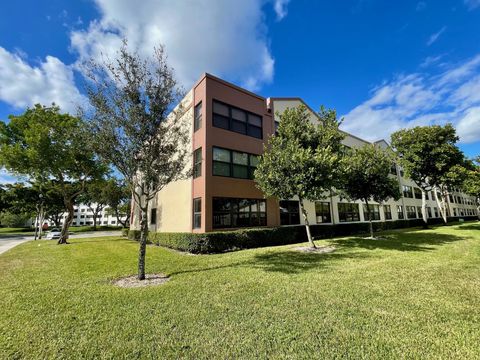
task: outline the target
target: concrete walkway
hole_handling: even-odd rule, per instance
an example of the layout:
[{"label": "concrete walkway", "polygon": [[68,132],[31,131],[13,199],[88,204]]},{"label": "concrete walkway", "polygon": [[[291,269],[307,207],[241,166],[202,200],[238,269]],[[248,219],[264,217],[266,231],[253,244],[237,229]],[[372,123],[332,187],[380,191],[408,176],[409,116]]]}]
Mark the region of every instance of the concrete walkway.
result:
[{"label": "concrete walkway", "polygon": [[[0,236],[0,254],[1,254],[18,245],[25,242],[34,240],[34,237],[31,235],[9,235],[5,234],[5,235]],[[121,231],[100,231],[96,232],[87,232],[75,234],[70,235],[70,239],[83,238],[103,237],[110,236],[121,236]],[[49,240],[52,241],[58,241],[56,240]]]}]

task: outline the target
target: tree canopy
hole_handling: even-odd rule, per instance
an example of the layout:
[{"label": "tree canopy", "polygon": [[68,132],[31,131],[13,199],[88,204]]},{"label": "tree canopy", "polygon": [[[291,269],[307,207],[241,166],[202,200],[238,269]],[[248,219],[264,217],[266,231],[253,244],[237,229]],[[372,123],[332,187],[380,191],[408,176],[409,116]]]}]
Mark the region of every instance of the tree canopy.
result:
[{"label": "tree canopy", "polygon": [[366,145],[359,148],[353,148],[347,157],[345,162],[342,186],[340,190],[342,195],[353,200],[360,200],[366,203],[371,238],[374,238],[371,214],[371,209],[369,205],[370,200],[381,203],[392,198],[397,200],[401,197],[398,180],[390,175],[390,169],[395,157],[388,150],[384,150],[374,145]]},{"label": "tree canopy", "polygon": [[311,246],[315,247],[310,232],[307,213],[303,204],[303,200],[317,200],[322,198],[333,188],[338,185],[341,172],[341,141],[344,136],[339,130],[339,124],[335,111],[322,108],[318,114],[319,120],[318,124],[313,124],[310,120],[310,114],[304,104],[294,108],[287,108],[280,116],[280,122],[277,133],[269,139],[255,171],[255,180],[258,186],[266,195],[284,199],[298,198],[306,226],[307,235]]},{"label": "tree canopy", "polygon": [[84,109],[83,116],[88,121],[91,131],[93,143],[96,151],[103,159],[114,166],[123,177],[141,213],[140,223],[141,229],[138,274],[140,280],[145,279],[145,256],[148,227],[147,219],[149,203],[161,189],[171,182],[185,178],[191,174],[187,166],[191,156],[191,148],[189,144],[190,124],[184,120],[184,110],[180,100],[184,93],[178,85],[172,68],[168,65],[165,52],[162,46],[155,49],[152,57],[144,60],[135,52],[130,52],[125,40],[114,61],[107,60],[100,63],[93,60],[85,65],[90,80],[87,84],[87,92],[90,104],[89,108]]},{"label": "tree canopy", "polygon": [[33,108],[29,108],[22,115],[9,117],[10,123],[0,122],[0,165],[15,174],[26,176],[32,181],[41,183],[54,182],[58,187],[69,215],[64,223],[59,243],[67,243],[68,229],[73,219],[73,204],[77,196],[82,193],[87,182],[103,175],[107,169],[95,157],[93,149],[88,145],[90,134],[82,121],[78,118],[65,113],[61,113],[59,107],[53,105],[49,107],[36,104]]},{"label": "tree canopy", "polygon": [[445,198],[448,191],[448,185],[452,185],[454,174],[458,168],[455,166],[462,166],[464,162],[464,156],[456,144],[459,139],[454,128],[450,123],[443,126],[438,125],[426,126],[420,126],[408,129],[403,129],[396,132],[391,135],[391,145],[397,153],[401,164],[405,171],[406,176],[412,179],[422,189],[422,205],[424,221],[426,222],[425,201],[425,192],[435,187],[434,195],[437,194],[436,188],[441,189],[442,204],[437,200],[440,211],[445,222],[447,219],[447,212]]}]

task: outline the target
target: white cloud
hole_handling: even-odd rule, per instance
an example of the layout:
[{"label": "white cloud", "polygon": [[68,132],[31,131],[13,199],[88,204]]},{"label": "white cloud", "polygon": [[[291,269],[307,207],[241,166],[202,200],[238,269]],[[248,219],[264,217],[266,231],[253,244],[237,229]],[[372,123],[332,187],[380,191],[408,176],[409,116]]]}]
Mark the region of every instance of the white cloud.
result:
[{"label": "white cloud", "polygon": [[480,141],[480,54],[475,57],[436,75],[431,75],[419,73],[399,76],[373,89],[370,98],[350,111],[345,117],[342,129],[369,140],[388,139],[391,133],[401,128],[450,122],[456,126],[461,142],[466,143]]},{"label": "white cloud", "polygon": [[[131,47],[138,49],[141,56],[151,55],[154,45],[165,44],[170,64],[175,68],[178,79],[185,87],[189,87],[204,72],[209,72],[236,82],[253,90],[258,89],[262,84],[271,82],[274,74],[274,59],[269,50],[265,19],[262,9],[265,0],[252,0],[232,1],[216,0],[186,1],[146,0],[140,2],[109,0],[96,0],[101,15],[99,19],[90,23],[86,31],[72,31],[71,36],[71,48],[78,53],[80,62],[92,57],[98,58],[103,53],[113,58],[122,38],[127,38]],[[276,0],[273,4],[278,18],[285,16],[287,1]]]},{"label": "white cloud", "polygon": [[427,46],[429,46],[436,42],[441,35],[445,32],[446,28],[446,26],[443,26],[439,31],[435,33],[430,36],[427,42]]},{"label": "white cloud", "polygon": [[274,0],[274,10],[277,16],[277,20],[280,20],[284,18],[287,14],[287,6],[290,1],[291,0]]},{"label": "white cloud", "polygon": [[74,111],[77,104],[83,100],[82,96],[79,92],[74,83],[73,71],[71,67],[67,66],[55,57],[47,56],[44,61],[35,66],[31,66],[21,57],[17,54],[10,53],[0,46],[0,100],[18,108],[22,108],[33,105],[37,103],[48,105],[54,102],[58,105],[65,111]]},{"label": "white cloud", "polygon": [[457,125],[457,131],[463,142],[468,143],[475,142],[480,140],[480,106],[476,107],[473,107],[465,111],[462,118],[459,121]]},{"label": "white cloud", "polygon": [[424,1],[419,1],[416,6],[416,11],[421,11],[425,9],[427,5]]},{"label": "white cloud", "polygon": [[464,2],[470,11],[478,7],[480,7],[480,0],[464,0]]}]

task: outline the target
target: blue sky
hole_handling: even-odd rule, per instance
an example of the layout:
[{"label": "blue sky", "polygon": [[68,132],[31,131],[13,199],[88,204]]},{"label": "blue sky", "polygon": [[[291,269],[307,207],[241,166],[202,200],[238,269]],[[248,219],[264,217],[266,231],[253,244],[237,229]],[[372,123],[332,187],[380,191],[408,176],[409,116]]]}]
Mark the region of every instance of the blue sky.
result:
[{"label": "blue sky", "polygon": [[[266,96],[299,96],[316,110],[322,104],[335,109],[344,117],[343,129],[368,140],[388,139],[390,133],[401,127],[453,122],[461,138],[460,146],[468,156],[478,155],[480,151],[480,0],[406,1],[354,0],[350,1],[254,0],[233,1],[221,0],[144,1],[106,0],[89,1],[32,0],[28,1],[3,1],[0,5],[1,20],[0,25],[0,120],[6,120],[8,115],[21,113],[28,106],[38,102],[47,104],[54,101],[66,111],[72,111],[77,103],[85,101],[82,91],[81,61],[102,54],[113,56],[123,36],[146,57],[157,43],[165,44],[170,61],[185,88],[187,89],[205,70]],[[4,174],[0,174],[0,181],[12,181]]]}]

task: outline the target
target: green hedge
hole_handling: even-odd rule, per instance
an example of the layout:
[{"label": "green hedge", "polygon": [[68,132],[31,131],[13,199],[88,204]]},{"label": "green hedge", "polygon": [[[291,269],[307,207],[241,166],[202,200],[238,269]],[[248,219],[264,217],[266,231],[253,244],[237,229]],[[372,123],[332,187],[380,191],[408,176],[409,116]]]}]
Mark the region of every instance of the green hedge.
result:
[{"label": "green hedge", "polygon": [[[148,234],[148,243],[163,246],[174,249],[194,253],[217,253],[242,249],[298,243],[307,241],[304,225],[270,228],[257,228],[228,231],[219,231],[200,234],[190,233],[176,233],[154,232]],[[368,223],[357,223],[326,225],[311,225],[312,236],[317,239],[368,233]],[[422,226],[424,222],[420,219],[401,220],[373,223],[375,231]],[[140,237],[140,230],[131,230],[127,233],[129,239],[138,241]],[[429,224],[437,224],[442,223],[442,219],[429,219]],[[461,217],[467,220],[475,220],[477,217]],[[459,218],[449,218],[449,221],[455,221]]]},{"label": "green hedge", "polygon": [[127,228],[123,228],[122,231],[122,236],[124,237],[128,237],[129,231],[129,229]]}]

